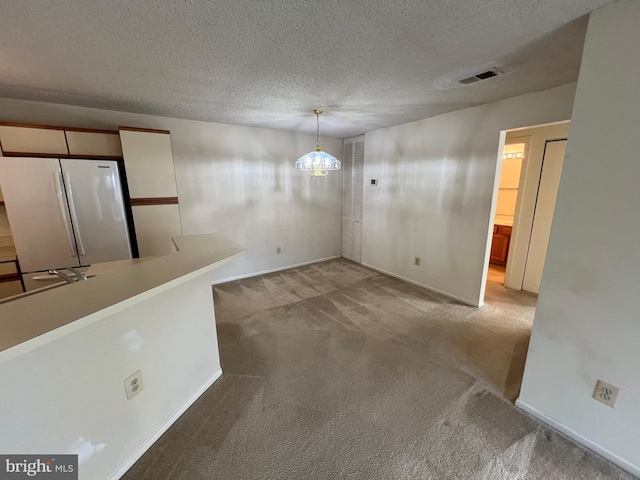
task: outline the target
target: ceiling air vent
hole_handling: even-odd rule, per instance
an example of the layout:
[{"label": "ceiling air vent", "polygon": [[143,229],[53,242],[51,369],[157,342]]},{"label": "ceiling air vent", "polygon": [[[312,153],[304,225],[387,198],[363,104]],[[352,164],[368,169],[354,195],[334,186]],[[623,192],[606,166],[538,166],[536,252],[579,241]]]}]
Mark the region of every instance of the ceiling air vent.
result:
[{"label": "ceiling air vent", "polygon": [[459,80],[459,83],[464,84],[470,84],[496,76],[500,73],[497,69],[492,69],[461,80]]}]

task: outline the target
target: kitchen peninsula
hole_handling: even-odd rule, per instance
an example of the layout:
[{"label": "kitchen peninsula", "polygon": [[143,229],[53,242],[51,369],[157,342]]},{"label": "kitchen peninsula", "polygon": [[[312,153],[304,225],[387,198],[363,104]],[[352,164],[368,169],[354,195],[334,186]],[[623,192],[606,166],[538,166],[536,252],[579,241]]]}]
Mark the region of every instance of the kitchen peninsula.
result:
[{"label": "kitchen peninsula", "polygon": [[[79,453],[81,479],[119,478],[157,439],[221,374],[211,286],[209,272],[247,252],[241,246],[217,234],[174,237],[177,252],[136,263],[121,265],[89,279],[14,300],[0,305],[0,382],[3,387],[0,396],[0,451],[7,453],[40,454]],[[124,381],[139,370],[142,377],[142,390],[128,401]]]}]

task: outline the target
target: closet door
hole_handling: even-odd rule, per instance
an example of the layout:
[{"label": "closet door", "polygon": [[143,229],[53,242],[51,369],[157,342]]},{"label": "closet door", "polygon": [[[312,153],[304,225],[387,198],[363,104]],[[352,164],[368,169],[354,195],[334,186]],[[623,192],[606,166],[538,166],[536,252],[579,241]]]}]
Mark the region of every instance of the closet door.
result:
[{"label": "closet door", "polygon": [[534,293],[539,293],[553,218],[567,141],[562,139],[557,141],[547,141],[545,149],[531,236],[524,276],[522,289]]},{"label": "closet door", "polygon": [[345,140],[344,144],[343,167],[343,209],[342,232],[342,256],[357,263],[361,263],[363,197],[364,185],[364,137],[358,137],[353,139]]}]

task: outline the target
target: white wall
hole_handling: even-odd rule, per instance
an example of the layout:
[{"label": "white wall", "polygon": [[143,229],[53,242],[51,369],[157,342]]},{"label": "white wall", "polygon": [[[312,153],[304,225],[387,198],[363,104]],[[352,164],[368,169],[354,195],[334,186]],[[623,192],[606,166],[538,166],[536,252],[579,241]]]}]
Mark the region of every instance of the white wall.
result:
[{"label": "white wall", "polygon": [[[611,457],[618,457],[616,461],[640,476],[640,385],[638,369],[640,362],[640,250],[640,187],[640,163],[637,156],[640,151],[640,98],[638,94],[640,35],[640,2],[627,0],[614,4],[592,14],[588,28],[566,156],[563,168],[551,234],[519,404]],[[617,407],[613,409],[591,398],[597,378],[621,388]]]},{"label": "white wall", "polygon": [[529,145],[523,166],[515,215],[514,227],[512,233],[505,278],[505,286],[521,291],[522,286],[530,240],[542,167],[546,141],[555,139],[568,138],[570,123],[563,123],[507,132],[506,140],[510,142],[521,140]]},{"label": "white wall", "polygon": [[[475,305],[482,305],[494,214],[491,201],[497,194],[497,162],[503,130],[570,119],[576,84],[568,84],[553,89],[521,96],[394,127],[368,132],[365,136],[365,195],[363,221],[362,263]],[[379,178],[379,186],[368,185],[371,178]],[[421,257],[421,267],[413,266],[415,256]]]},{"label": "white wall", "polygon": [[[96,452],[79,466],[80,480],[104,480],[122,472],[122,467],[130,465],[143,446],[160,433],[170,420],[192,402],[221,372],[210,282],[205,274],[21,355],[0,363],[0,432],[0,451],[7,454],[84,453]],[[142,371],[144,390],[130,400],[126,398],[124,380],[138,370]]]},{"label": "white wall", "polygon": [[[315,148],[315,136],[278,130],[236,126],[43,103],[6,99],[0,99],[0,121],[97,128],[116,129],[119,125],[170,130],[171,134],[183,231],[185,235],[203,233],[220,232],[248,249],[248,256],[214,271],[214,281],[341,255],[341,224],[342,172],[332,172],[325,178],[312,178],[307,174],[294,168],[295,160]],[[342,159],[342,140],[321,136],[321,144],[324,150],[338,158]],[[282,254],[275,255],[276,246],[282,246]]]}]

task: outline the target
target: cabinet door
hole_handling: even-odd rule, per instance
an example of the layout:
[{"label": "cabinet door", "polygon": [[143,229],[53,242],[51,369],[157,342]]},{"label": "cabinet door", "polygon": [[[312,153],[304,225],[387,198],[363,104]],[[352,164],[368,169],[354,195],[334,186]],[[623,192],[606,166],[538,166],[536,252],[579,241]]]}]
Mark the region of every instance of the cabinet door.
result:
[{"label": "cabinet door", "polygon": [[2,125],[0,128],[0,143],[5,154],[12,153],[58,155],[67,155],[68,153],[64,130],[60,129],[54,129],[10,126]]},{"label": "cabinet door", "polygon": [[120,136],[129,190],[131,198],[149,198],[176,197],[177,193],[171,144],[170,134],[120,129]]},{"label": "cabinet door", "polygon": [[493,239],[491,243],[491,253],[488,260],[492,263],[496,263],[499,265],[507,265],[507,256],[509,253],[509,242],[511,239],[511,227],[505,227],[497,225],[494,228]]},{"label": "cabinet door", "polygon": [[119,136],[117,132],[111,133],[88,132],[66,131],[67,141],[70,155],[93,156],[118,157],[122,157],[122,150]]},{"label": "cabinet door", "polygon": [[165,255],[173,251],[171,237],[182,235],[179,211],[178,205],[144,205],[142,206],[135,206],[132,208],[139,252],[140,257]]},{"label": "cabinet door", "polygon": [[547,141],[546,145],[535,210],[529,250],[524,275],[522,289],[534,293],[539,292],[553,218],[567,140]]},{"label": "cabinet door", "polygon": [[494,234],[491,247],[490,262],[502,265],[506,265],[506,263],[508,252],[510,237],[510,235],[503,234],[499,226],[498,233]]}]

